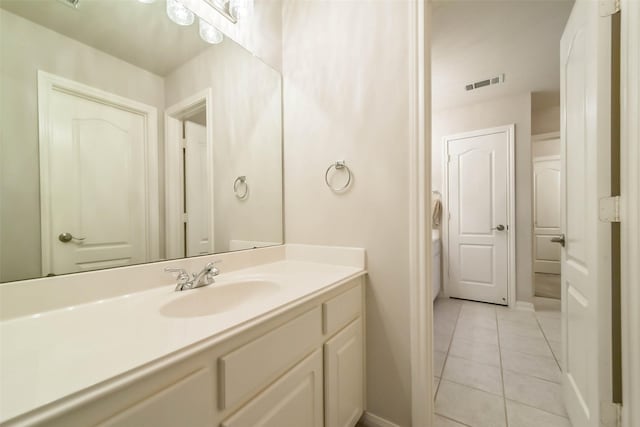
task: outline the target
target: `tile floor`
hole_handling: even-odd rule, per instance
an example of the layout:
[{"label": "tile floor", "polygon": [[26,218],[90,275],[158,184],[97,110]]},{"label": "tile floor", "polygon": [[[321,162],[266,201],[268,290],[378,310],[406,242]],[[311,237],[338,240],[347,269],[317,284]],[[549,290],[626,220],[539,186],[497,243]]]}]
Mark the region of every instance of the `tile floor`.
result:
[{"label": "tile floor", "polygon": [[571,427],[562,400],[560,381],[560,301],[546,298],[535,298],[536,312],[516,311],[494,305],[449,299],[437,299],[434,304],[434,372],[436,427],[458,427],[462,426],[481,427]]}]

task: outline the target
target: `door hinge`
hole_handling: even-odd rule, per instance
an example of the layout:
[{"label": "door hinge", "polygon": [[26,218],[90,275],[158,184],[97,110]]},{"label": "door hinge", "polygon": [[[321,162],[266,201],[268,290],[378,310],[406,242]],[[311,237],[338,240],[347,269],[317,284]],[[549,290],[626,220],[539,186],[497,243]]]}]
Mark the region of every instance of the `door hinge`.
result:
[{"label": "door hinge", "polygon": [[621,221],[620,214],[620,196],[609,197],[601,198],[599,202],[599,217],[600,221],[604,222],[608,222],[612,223]]},{"label": "door hinge", "polygon": [[600,17],[607,17],[612,15],[620,11],[621,4],[619,0],[599,0],[599,13]]},{"label": "door hinge", "polygon": [[187,213],[183,213],[183,221],[184,223],[188,223],[188,215]]},{"label": "door hinge", "polygon": [[186,138],[182,138],[180,142],[180,148],[185,149],[186,149],[187,142]]},{"label": "door hinge", "polygon": [[600,427],[621,427],[621,408],[622,410],[621,404],[617,403],[609,402],[605,401],[601,401],[600,408]]}]

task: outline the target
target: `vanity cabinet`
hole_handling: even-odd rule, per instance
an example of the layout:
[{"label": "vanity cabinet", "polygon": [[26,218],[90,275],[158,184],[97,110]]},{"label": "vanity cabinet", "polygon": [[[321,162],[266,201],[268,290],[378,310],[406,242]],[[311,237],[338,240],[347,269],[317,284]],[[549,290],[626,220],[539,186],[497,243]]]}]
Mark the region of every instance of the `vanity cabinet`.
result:
[{"label": "vanity cabinet", "polygon": [[363,409],[363,340],[362,320],[358,318],[331,339],[324,344],[324,362],[325,394],[324,398],[325,416],[325,426],[330,427],[353,427],[362,415]]},{"label": "vanity cabinet", "polygon": [[316,350],[284,375],[273,384],[221,424],[221,427],[245,427],[249,426],[276,427],[292,426],[323,427],[323,387],[322,354],[321,350]]},{"label": "vanity cabinet", "polygon": [[89,389],[84,394],[32,413],[27,420],[16,420],[6,426],[30,425],[63,426],[67,427],[93,425],[116,427],[151,425],[155,427],[196,426],[237,427],[354,427],[364,410],[364,279],[360,276],[283,310],[278,313],[229,333],[227,337],[184,357],[173,355],[158,368],[142,367],[136,372],[112,380],[108,389],[103,385],[102,391]]}]

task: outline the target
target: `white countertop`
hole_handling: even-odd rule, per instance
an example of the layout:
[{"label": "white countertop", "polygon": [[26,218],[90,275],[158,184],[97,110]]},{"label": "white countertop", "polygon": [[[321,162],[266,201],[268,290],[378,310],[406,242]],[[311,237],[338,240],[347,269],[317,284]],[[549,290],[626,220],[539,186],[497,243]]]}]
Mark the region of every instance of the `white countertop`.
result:
[{"label": "white countertop", "polygon": [[[332,286],[363,274],[365,268],[288,259],[239,270],[217,276],[215,285],[176,293],[173,285],[166,286],[55,310],[7,320],[0,323],[0,422],[3,422],[177,352],[182,351],[205,341],[210,345],[227,336],[230,331],[252,320],[316,294]],[[218,313],[196,317],[168,317],[166,305],[199,292],[206,292],[216,286],[234,286],[227,283],[241,278],[269,280],[277,284],[276,288],[253,298],[236,299],[231,307],[220,307]]]}]

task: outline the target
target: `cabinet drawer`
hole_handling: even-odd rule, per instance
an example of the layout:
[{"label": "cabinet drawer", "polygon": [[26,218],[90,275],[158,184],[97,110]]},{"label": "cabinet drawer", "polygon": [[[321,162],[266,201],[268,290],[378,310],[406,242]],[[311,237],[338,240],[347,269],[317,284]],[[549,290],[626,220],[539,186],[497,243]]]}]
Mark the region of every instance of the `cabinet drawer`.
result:
[{"label": "cabinet drawer", "polygon": [[323,304],[323,334],[330,335],[336,332],[360,315],[362,308],[362,290],[361,286],[357,286],[333,298]]},{"label": "cabinet drawer", "polygon": [[281,375],[318,345],[322,338],[321,315],[320,308],[317,307],[281,326],[276,329],[220,358],[219,359],[219,408],[223,409],[231,407],[247,399]]},{"label": "cabinet drawer", "polygon": [[317,350],[301,362],[259,395],[222,423],[220,427],[245,427],[249,426],[276,427],[290,426],[311,427],[323,427],[323,389],[322,356],[321,350]]}]

